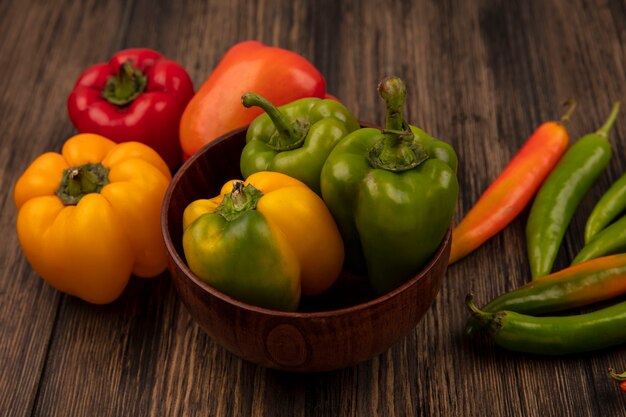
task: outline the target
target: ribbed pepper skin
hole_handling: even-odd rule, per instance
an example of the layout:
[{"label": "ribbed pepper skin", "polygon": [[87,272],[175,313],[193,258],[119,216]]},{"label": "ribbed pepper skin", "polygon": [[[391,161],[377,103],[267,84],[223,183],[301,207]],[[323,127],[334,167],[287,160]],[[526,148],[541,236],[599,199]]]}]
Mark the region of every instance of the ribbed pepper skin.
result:
[{"label": "ribbed pepper skin", "polygon": [[[101,304],[112,302],[122,293],[132,274],[143,277],[153,277],[164,271],[167,265],[167,254],[160,227],[160,216],[163,199],[171,178],[167,165],[153,149],[136,141],[119,144],[96,134],[80,134],[67,140],[61,153],[48,152],[37,158],[19,178],[14,191],[14,201],[18,210],[17,231],[21,246],[32,267],[44,280],[57,289],[92,303]],[[67,205],[57,193],[67,171],[84,169],[87,164],[101,164],[108,173],[107,183],[98,191],[85,193],[74,203]]]}]

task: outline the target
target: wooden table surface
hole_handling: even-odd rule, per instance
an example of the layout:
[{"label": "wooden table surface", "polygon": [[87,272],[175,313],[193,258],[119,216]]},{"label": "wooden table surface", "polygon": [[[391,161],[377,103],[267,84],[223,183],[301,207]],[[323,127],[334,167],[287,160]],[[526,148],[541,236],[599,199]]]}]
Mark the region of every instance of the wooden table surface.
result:
[{"label": "wooden table surface", "polygon": [[[11,192],[19,175],[35,157],[46,151],[59,151],[64,141],[75,133],[64,103],[77,77],[88,65],[107,60],[114,52],[127,47],[152,47],[181,63],[189,72],[197,89],[231,45],[249,38],[296,51],[311,60],[326,77],[328,88],[363,120],[381,123],[384,109],[374,87],[384,75],[395,74],[405,79],[409,89],[407,112],[410,121],[453,145],[458,152],[461,193],[457,209],[457,222],[541,122],[560,117],[562,99],[575,98],[580,104],[568,127],[574,139],[601,126],[614,100],[626,100],[626,4],[623,0],[439,1],[234,0],[224,1],[3,0],[0,4],[0,230],[0,416],[233,416],[625,416],[626,398],[606,376],[607,367],[626,368],[626,346],[575,356],[551,358],[512,353],[495,347],[489,338],[465,338],[461,332],[468,314],[462,299],[472,289],[480,303],[530,280],[523,233],[528,211],[472,255],[448,269],[443,288],[428,313],[411,334],[382,355],[352,368],[320,374],[292,374],[263,369],[236,357],[219,347],[197,326],[179,300],[166,272],[155,280],[133,280],[122,297],[110,305],[97,307],[54,291],[35,274],[21,252],[15,232],[16,213]],[[626,109],[619,117],[610,140],[615,156],[576,212],[555,267],[565,267],[582,244],[584,221],[602,192],[626,170]]]}]

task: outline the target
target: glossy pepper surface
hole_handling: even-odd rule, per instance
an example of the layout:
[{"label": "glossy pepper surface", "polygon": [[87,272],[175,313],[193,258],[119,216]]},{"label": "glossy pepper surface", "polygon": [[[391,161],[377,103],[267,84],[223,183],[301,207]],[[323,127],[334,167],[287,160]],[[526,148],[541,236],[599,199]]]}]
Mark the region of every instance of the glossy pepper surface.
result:
[{"label": "glossy pepper surface", "polygon": [[[571,309],[611,299],[626,294],[626,254],[621,254],[599,258],[547,275],[497,297],[481,308],[483,312],[493,313],[504,310],[533,315],[549,313]],[[465,329],[465,334],[470,334],[474,329],[476,322],[471,317]]]},{"label": "glossy pepper surface", "polygon": [[342,243],[336,224],[320,197],[301,182],[284,174],[273,172],[260,172],[252,175],[245,182],[237,180],[230,181],[223,186],[220,194],[212,199],[196,200],[187,207],[183,216],[183,248],[189,268],[200,278],[218,290],[238,300],[262,307],[278,310],[294,311],[298,306],[301,295],[318,295],[330,287],[340,274],[344,255]]},{"label": "glossy pepper surface", "polygon": [[338,224],[346,246],[347,267],[358,273],[367,273],[375,292],[385,293],[395,288],[419,271],[436,250],[448,229],[455,209],[458,190],[456,174],[457,158],[451,146],[406,123],[402,114],[406,91],[404,83],[399,78],[389,77],[380,82],[379,91],[387,103],[386,131],[370,128],[360,129],[348,135],[334,148],[323,167],[321,177],[322,195]]},{"label": "glossy pepper surface", "polygon": [[610,186],[610,187],[602,196],[593,209],[586,222],[584,238],[585,244],[589,243],[594,237],[597,234],[604,229],[622,213],[626,208],[626,174],[624,174]]},{"label": "glossy pepper surface", "polygon": [[505,310],[494,313],[484,312],[475,305],[471,296],[468,296],[466,302],[474,318],[493,338],[497,345],[509,350],[544,355],[559,355],[586,352],[610,347],[626,343],[626,301],[590,313],[568,316],[545,316],[539,317],[527,315]]},{"label": "glossy pepper surface", "polygon": [[173,172],[182,162],[182,154],[178,134],[180,119],[185,108],[194,93],[192,81],[183,67],[177,63],[150,49],[128,49],[116,53],[108,63],[99,63],[90,67],[80,75],[68,99],[67,105],[70,118],[79,132],[99,134],[117,142],[139,141],[155,149],[167,163]]},{"label": "glossy pepper surface", "polygon": [[596,234],[578,253],[572,261],[572,266],[588,260],[613,254],[626,253],[626,216],[622,216],[621,218]]},{"label": "glossy pepper surface", "polygon": [[18,210],[17,231],[21,247],[34,270],[48,283],[59,290],[97,304],[110,303],[121,294],[132,274],[142,277],[153,277],[164,271],[167,265],[167,255],[160,229],[160,212],[163,199],[170,180],[169,168],[154,150],[138,142],[116,143],[99,135],[80,134],[67,140],[61,154],[48,152],[35,159],[18,180],[14,190],[14,201]]},{"label": "glossy pepper surface", "polygon": [[615,103],[609,117],[605,123],[598,131],[584,136],[580,139],[568,150],[542,185],[532,205],[526,227],[526,236],[527,250],[532,280],[550,273],[564,235],[578,205],[597,178],[606,168],[611,157],[611,146],[607,139],[619,109],[619,103]]},{"label": "glossy pepper surface", "polygon": [[237,44],[229,49],[185,109],[180,126],[180,135],[183,151],[186,157],[190,156],[210,141],[232,130],[246,125],[263,112],[260,108],[246,108],[241,105],[241,96],[248,92],[256,92],[278,106],[283,105],[301,98],[312,97],[324,98],[326,86],[323,76],[309,61],[295,52],[275,47],[270,47],[255,41],[245,41]]},{"label": "glossy pepper surface", "polygon": [[359,128],[359,123],[352,113],[340,103],[334,100],[314,98],[301,99],[277,108],[262,97],[255,94],[246,94],[241,98],[245,107],[258,106],[264,109],[265,113],[257,117],[249,126],[246,136],[246,144],[241,155],[240,164],[242,175],[246,178],[255,172],[266,171],[282,172],[303,182],[319,195],[320,193],[320,175],[323,164],[335,145],[347,134]]},{"label": "glossy pepper surface", "polygon": [[567,112],[559,122],[551,121],[541,124],[529,138],[524,145],[480,197],[476,203],[453,230],[450,264],[456,262],[475,250],[486,241],[503,229],[518,216],[531,200],[545,179],[565,152],[569,143],[569,134],[565,126],[576,106],[576,102],[570,102],[570,106]]}]

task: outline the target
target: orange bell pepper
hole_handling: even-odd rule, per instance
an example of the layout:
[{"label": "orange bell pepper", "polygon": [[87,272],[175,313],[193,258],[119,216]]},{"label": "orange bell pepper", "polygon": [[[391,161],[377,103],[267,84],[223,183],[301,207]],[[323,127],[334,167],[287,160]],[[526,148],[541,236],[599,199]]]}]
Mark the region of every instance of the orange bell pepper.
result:
[{"label": "orange bell pepper", "polygon": [[155,151],[146,145],[136,142],[116,143],[104,137],[93,134],[80,134],[67,140],[61,153],[48,152],[36,158],[17,181],[14,191],[14,202],[18,210],[17,233],[23,252],[35,271],[52,286],[61,291],[95,304],[105,304],[113,301],[122,293],[132,273],[140,277],[153,277],[164,271],[167,265],[167,255],[160,229],[160,212],[163,198],[171,178],[167,165]]}]

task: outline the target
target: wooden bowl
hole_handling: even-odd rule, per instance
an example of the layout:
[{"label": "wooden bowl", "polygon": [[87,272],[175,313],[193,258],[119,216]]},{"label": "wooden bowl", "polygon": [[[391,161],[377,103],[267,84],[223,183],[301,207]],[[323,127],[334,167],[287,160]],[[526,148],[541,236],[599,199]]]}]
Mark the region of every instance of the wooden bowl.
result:
[{"label": "wooden bowl", "polygon": [[400,287],[382,297],[374,297],[365,278],[343,273],[333,288],[324,296],[302,300],[300,310],[296,312],[281,312],[253,306],[236,300],[214,289],[194,275],[186,265],[182,244],[182,217],[185,207],[192,201],[217,195],[223,183],[230,179],[240,178],[239,157],[245,142],[246,128],[241,128],[225,135],[207,145],[186,162],[174,177],[166,194],[162,212],[162,230],[169,256],[169,270],[179,296],[192,316],[213,340],[239,357],[266,367],[290,371],[309,372],[339,369],[370,359],[386,350],[414,329],[439,292],[448,262],[451,240],[449,231],[434,256],[418,274]]}]

